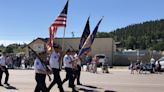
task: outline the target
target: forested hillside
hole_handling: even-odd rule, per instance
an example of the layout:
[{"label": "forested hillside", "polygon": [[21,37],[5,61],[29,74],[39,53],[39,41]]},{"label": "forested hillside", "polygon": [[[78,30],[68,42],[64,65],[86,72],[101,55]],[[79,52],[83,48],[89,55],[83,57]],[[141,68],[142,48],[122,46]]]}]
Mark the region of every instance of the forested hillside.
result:
[{"label": "forested hillside", "polygon": [[160,19],[162,20],[148,21],[143,23],[130,25],[124,28],[114,30],[114,31],[108,33],[106,32],[101,32],[97,33],[97,37],[110,37],[114,38],[115,41],[117,41],[121,42],[121,46],[124,48],[131,49],[147,49],[160,50],[164,50],[164,19]]},{"label": "forested hillside", "polygon": [[24,52],[24,49],[23,48],[27,45],[25,44],[11,44],[7,46],[5,46],[1,44],[0,47],[0,52],[3,52],[4,51],[8,53],[15,53]]}]

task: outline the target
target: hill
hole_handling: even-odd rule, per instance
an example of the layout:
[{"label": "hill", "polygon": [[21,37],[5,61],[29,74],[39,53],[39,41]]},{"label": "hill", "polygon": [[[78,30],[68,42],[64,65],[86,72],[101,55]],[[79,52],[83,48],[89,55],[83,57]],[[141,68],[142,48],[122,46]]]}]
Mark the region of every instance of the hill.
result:
[{"label": "hill", "polygon": [[99,32],[97,33],[97,37],[111,37],[116,41],[117,41],[121,42],[121,46],[122,48],[131,49],[147,49],[160,50],[164,50],[164,19],[160,19],[162,20],[148,21],[142,23],[130,25],[126,27],[114,30],[115,31],[109,32]]},{"label": "hill", "polygon": [[11,44],[7,46],[4,46],[2,43],[0,46],[0,52],[3,52],[4,51],[8,53],[15,53],[24,52],[24,48],[23,50],[24,46],[26,46],[26,44],[18,44],[14,43],[16,44]]}]

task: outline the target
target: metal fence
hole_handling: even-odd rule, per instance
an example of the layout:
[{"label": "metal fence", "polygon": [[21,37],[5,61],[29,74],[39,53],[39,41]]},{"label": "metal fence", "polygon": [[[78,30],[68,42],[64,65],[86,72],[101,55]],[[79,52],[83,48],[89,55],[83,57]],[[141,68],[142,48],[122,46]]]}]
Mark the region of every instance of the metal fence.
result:
[{"label": "metal fence", "polygon": [[143,62],[144,63],[149,63],[151,58],[153,57],[156,61],[157,60],[161,57],[162,57],[162,56],[161,52],[157,52],[153,51],[155,52],[149,51],[144,51],[146,50],[142,51],[138,51],[126,52],[118,52],[114,53],[113,57],[113,61],[112,65],[115,66],[126,66],[130,64],[132,62],[136,62],[138,60]]}]

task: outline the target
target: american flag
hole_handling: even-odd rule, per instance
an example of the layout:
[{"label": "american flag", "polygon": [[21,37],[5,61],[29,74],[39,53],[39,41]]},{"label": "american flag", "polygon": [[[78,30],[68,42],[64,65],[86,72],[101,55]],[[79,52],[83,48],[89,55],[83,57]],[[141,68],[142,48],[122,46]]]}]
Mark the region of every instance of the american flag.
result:
[{"label": "american flag", "polygon": [[49,28],[50,38],[48,42],[48,46],[47,47],[49,52],[51,50],[54,42],[54,35],[56,34],[58,26],[59,27],[66,27],[67,11],[68,11],[68,0],[64,8],[57,18],[54,20]]},{"label": "american flag", "polygon": [[60,27],[66,27],[67,11],[68,11],[68,0],[64,8],[60,14],[53,22],[50,27],[51,27],[52,30],[55,30],[52,28],[58,27],[62,26]]},{"label": "american flag", "polygon": [[[56,29],[54,30],[49,29],[49,31],[50,39],[48,40],[47,47],[48,51],[51,51],[52,49],[52,48],[54,41],[54,32],[55,34],[57,30]],[[50,28],[51,28],[51,27],[50,26]],[[56,28],[56,27],[55,26],[55,28]]]}]

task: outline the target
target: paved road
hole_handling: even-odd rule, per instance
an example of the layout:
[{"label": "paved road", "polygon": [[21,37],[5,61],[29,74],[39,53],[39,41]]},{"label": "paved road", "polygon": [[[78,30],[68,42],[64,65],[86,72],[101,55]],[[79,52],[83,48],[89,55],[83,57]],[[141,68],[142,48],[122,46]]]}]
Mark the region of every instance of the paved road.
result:
[{"label": "paved road", "polygon": [[[130,74],[129,71],[128,71],[124,69],[112,69],[109,74],[104,74],[100,72],[97,73],[99,74],[95,74],[87,72],[82,72],[81,81],[84,85],[82,86],[77,86],[77,89],[81,92],[164,92],[164,73],[162,74],[141,74],[143,75],[137,74]],[[36,84],[34,78],[34,70],[11,70],[9,71],[10,75],[9,82],[11,85],[11,87],[0,87],[0,92],[33,92],[35,85]],[[65,91],[70,92],[71,92],[71,89],[66,85],[68,85],[67,81],[64,85],[64,87]],[[56,84],[52,89],[51,92],[59,92]],[[63,70],[61,73],[62,80],[65,76],[65,72]],[[50,83],[47,78],[46,82],[48,86]],[[4,81],[4,78],[3,79]]]}]

